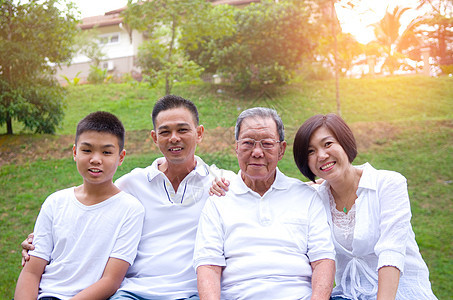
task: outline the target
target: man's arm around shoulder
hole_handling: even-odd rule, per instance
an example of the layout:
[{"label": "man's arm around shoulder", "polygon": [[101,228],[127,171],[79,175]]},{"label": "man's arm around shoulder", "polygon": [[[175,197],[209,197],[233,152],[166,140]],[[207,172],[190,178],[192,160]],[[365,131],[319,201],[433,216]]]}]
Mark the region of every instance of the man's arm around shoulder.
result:
[{"label": "man's arm around shoulder", "polygon": [[221,289],[220,286],[220,282],[222,271],[222,267],[213,265],[202,265],[197,268],[197,284],[200,300],[220,300],[220,293]]},{"label": "man's arm around shoulder", "polygon": [[312,295],[311,300],[316,300],[320,299],[329,300],[333,287],[334,278],[335,272],[335,261],[330,259],[321,259],[311,263],[312,271]]}]

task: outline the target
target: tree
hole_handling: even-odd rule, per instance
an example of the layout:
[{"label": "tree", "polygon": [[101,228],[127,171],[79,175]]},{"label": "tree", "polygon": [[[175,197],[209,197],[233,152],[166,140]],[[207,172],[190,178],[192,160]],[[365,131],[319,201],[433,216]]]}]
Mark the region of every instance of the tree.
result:
[{"label": "tree", "polygon": [[[337,114],[341,116],[341,107],[339,85],[339,77],[340,73],[343,68],[341,65],[342,63],[348,70],[350,67],[353,59],[357,54],[359,47],[358,42],[350,35],[343,34],[341,31],[341,27],[335,9],[335,3],[341,7],[354,8],[361,0],[319,0],[317,1],[307,1],[311,6],[313,11],[317,12],[315,15],[316,25],[318,33],[317,40],[317,46],[315,52],[317,59],[327,60],[328,62],[334,70],[337,110]],[[341,60],[339,52],[341,52],[342,59]],[[340,39],[340,46],[338,40]]]},{"label": "tree", "polygon": [[[343,77],[353,66],[353,61],[359,57],[364,51],[363,46],[354,38],[352,34],[348,33],[337,32],[337,61],[339,72]],[[335,67],[334,50],[334,45],[333,36],[325,36],[320,39],[317,46],[316,53],[322,56],[323,59],[328,62],[332,69]]]},{"label": "tree", "polygon": [[194,47],[203,42],[202,38],[206,36],[220,36],[228,27],[220,27],[220,21],[227,19],[223,17],[216,20],[209,17],[214,6],[204,0],[166,0],[138,1],[128,0],[128,8],[124,13],[126,23],[133,28],[144,32],[148,39],[140,49],[139,64],[150,81],[156,82],[163,78],[165,82],[166,95],[170,93],[174,81],[197,77],[204,70],[186,55],[186,47]]},{"label": "tree", "polygon": [[441,65],[453,65],[453,0],[419,0],[419,8],[428,8],[430,11],[421,22],[415,24],[413,32],[423,45],[431,48],[431,54],[437,61]]},{"label": "tree", "polygon": [[105,56],[105,54],[103,51],[103,46],[101,46],[98,40],[99,33],[97,29],[98,28],[94,28],[89,30],[78,30],[77,34],[74,39],[74,49],[73,47],[74,52],[84,55],[89,58],[92,66],[98,67]]},{"label": "tree", "polygon": [[100,62],[104,59],[105,55],[103,51],[103,46],[99,42],[99,33],[96,27],[89,30],[79,30],[74,40],[74,52],[79,54],[84,55],[90,60],[90,70],[87,79],[89,83],[98,84],[104,83],[112,78],[112,75],[108,75],[108,69],[100,67]]},{"label": "tree", "polygon": [[412,20],[410,24],[404,29],[403,33],[400,34],[401,22],[401,16],[411,8],[395,6],[391,13],[387,8],[385,15],[380,21],[373,25],[375,34],[377,41],[382,47],[385,57],[384,65],[392,75],[402,64],[401,59],[405,57],[402,53],[403,50],[408,48],[411,44],[418,43],[414,38],[412,30],[416,24],[418,24],[422,17],[418,17]]},{"label": "tree", "polygon": [[303,61],[303,57],[312,50],[311,36],[313,32],[309,22],[309,11],[302,1],[263,1],[258,4],[251,4],[244,8],[232,10],[234,21],[232,34],[226,35],[218,39],[212,38],[205,49],[200,53],[200,57],[205,57],[204,61],[209,63],[208,67],[214,69],[225,77],[230,78],[243,89],[247,89],[254,82],[260,85],[269,84],[275,84],[280,85],[288,82],[293,74]]},{"label": "tree", "polygon": [[8,134],[13,134],[12,119],[22,123],[26,128],[43,133],[53,133],[63,115],[62,98],[62,89],[51,75],[54,71],[53,65],[70,60],[72,49],[72,41],[76,31],[76,22],[72,4],[64,4],[56,0],[32,1],[22,4],[12,0],[5,0],[1,2],[0,19],[0,125],[6,124]]}]

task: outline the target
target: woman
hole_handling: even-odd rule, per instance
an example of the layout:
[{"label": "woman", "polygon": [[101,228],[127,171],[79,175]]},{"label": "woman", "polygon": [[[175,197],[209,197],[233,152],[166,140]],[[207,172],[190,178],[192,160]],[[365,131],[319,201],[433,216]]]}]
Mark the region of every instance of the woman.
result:
[{"label": "woman", "polygon": [[302,174],[314,182],[316,176],[325,180],[317,189],[325,206],[332,232],[336,253],[336,286],[332,293],[332,299],[436,299],[431,289],[428,269],[420,254],[410,222],[411,213],[406,180],[401,174],[395,172],[375,169],[368,163],[360,166],[353,166],[352,163],[357,154],[356,142],[351,130],[341,118],[334,114],[316,115],[308,119],[299,129],[295,137],[293,150],[295,162]]}]

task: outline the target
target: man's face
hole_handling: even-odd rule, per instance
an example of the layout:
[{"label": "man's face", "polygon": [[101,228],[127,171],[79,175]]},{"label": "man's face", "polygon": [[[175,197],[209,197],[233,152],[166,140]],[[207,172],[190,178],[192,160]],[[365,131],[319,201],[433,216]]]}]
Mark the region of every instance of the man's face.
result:
[{"label": "man's face", "polygon": [[269,149],[264,149],[260,143],[256,142],[254,146],[250,149],[246,149],[241,142],[245,139],[253,139],[257,141],[265,139],[269,139],[269,141],[279,141],[276,122],[272,118],[250,117],[243,120],[236,144],[236,151],[239,165],[243,176],[244,182],[248,185],[248,181],[269,181],[273,182],[278,161],[282,160],[286,147],[286,142],[284,141],[277,143],[275,142],[273,147]]},{"label": "man's face", "polygon": [[169,164],[188,164],[193,163],[197,143],[198,144],[202,140],[204,129],[201,125],[197,126],[191,112],[187,109],[183,107],[180,107],[162,111],[157,116],[155,120],[155,128],[151,133],[153,140],[159,148]]}]

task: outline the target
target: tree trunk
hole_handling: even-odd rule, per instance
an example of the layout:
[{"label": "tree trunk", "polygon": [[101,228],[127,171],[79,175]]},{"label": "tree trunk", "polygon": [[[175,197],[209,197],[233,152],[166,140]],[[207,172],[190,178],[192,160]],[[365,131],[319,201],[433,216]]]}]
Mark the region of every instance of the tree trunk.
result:
[{"label": "tree trunk", "polygon": [[7,133],[8,135],[12,135],[13,134],[12,121],[10,116],[8,112],[6,113],[6,117]]},{"label": "tree trunk", "polygon": [[[168,60],[171,66],[172,63],[172,60],[173,50],[176,38],[176,21],[174,17],[172,24],[172,29],[170,45],[169,44]],[[167,72],[165,77],[166,87],[166,95],[169,95],[171,92],[172,87],[172,83],[170,83],[170,79],[171,77],[169,73]]]},{"label": "tree trunk", "polygon": [[440,65],[447,64],[446,59],[446,49],[445,32],[445,28],[443,25],[439,25],[438,32],[438,43],[439,57],[439,61]]},{"label": "tree trunk", "polygon": [[165,77],[165,94],[168,95],[172,92],[171,91],[169,80],[169,76],[168,73]]},{"label": "tree trunk", "polygon": [[335,28],[336,22],[336,16],[335,12],[334,1],[331,1],[331,29],[334,40],[334,59],[335,79],[336,97],[337,109],[337,113],[340,117],[341,115],[341,105],[340,101],[339,84],[339,80],[338,59],[338,53],[337,36]]}]

